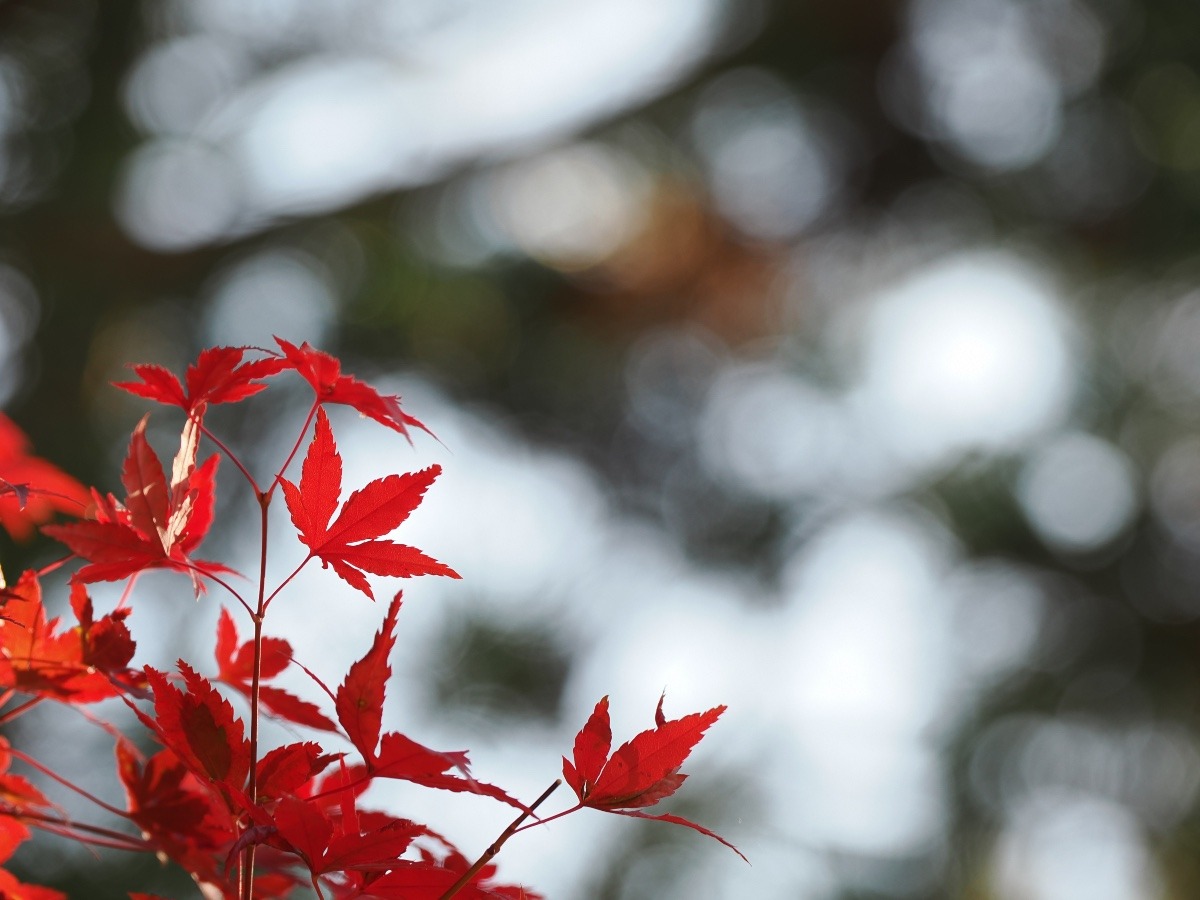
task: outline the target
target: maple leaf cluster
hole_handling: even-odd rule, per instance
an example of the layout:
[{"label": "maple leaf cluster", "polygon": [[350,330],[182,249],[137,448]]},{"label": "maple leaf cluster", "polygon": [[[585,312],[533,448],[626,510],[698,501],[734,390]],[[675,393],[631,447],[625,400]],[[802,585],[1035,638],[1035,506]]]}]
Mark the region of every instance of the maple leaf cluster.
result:
[{"label": "maple leaf cluster", "polygon": [[[159,365],[134,365],[138,380],[117,384],[129,393],[183,410],[185,421],[169,471],[150,445],[147,416],[134,429],[120,475],[124,496],[84,488],[28,451],[28,444],[12,424],[0,417],[0,526],[22,539],[38,525],[82,563],[70,577],[70,626],[46,614],[39,573],[25,572],[12,587],[0,586],[0,724],[44,702],[78,705],[108,701],[126,705],[157,746],[152,752],[111,724],[89,717],[113,736],[116,776],[126,795],[121,808],[101,801],[0,738],[0,898],[57,900],[59,891],[19,882],[1,866],[34,829],[55,833],[98,848],[153,853],[188,872],[204,898],[275,900],[307,884],[323,899],[429,900],[539,897],[526,888],[498,883],[492,858],[509,836],[583,808],[685,825],[728,845],[721,836],[678,816],[640,811],[675,793],[686,777],[678,769],[725,707],[666,721],[659,700],[655,726],[612,751],[607,697],[600,702],[576,738],[571,761],[563,758],[563,773],[577,804],[543,820],[533,812],[557,783],[529,806],[472,774],[466,751],[435,751],[397,730],[385,729],[383,711],[401,602],[396,592],[369,647],[331,691],[314,671],[296,661],[289,641],[265,633],[264,620],[284,588],[314,559],[355,590],[375,599],[369,576],[399,578],[431,575],[458,578],[457,572],[422,551],[389,538],[418,507],[441,468],[384,475],[343,497],[342,459],[324,406],[342,403],[411,440],[412,429],[429,430],[390,396],[343,372],[335,356],[276,338],[277,350],[225,347],[205,349],[181,380]],[[219,612],[211,677],[184,659],[170,672],[134,663],[136,645],[128,626],[133,585],[141,573],[155,568],[186,574],[197,598],[215,585],[228,597]],[[287,371],[299,376],[314,390],[311,407],[290,454],[277,471],[261,482],[204,421],[208,407],[254,398]],[[363,796],[377,779],[396,779],[433,789],[479,796],[512,807],[519,816],[474,862],[442,834],[423,824],[362,805]],[[240,473],[260,513],[263,560],[256,593],[245,596],[232,586],[242,577],[221,563],[196,557],[216,518],[215,492],[221,455]],[[64,814],[26,778],[8,772],[15,760],[49,776],[128,824],[126,829],[86,824]],[[269,590],[265,566],[270,503],[278,490],[301,548],[295,571]],[[260,739],[260,718],[267,715],[311,737],[266,749]],[[114,609],[98,616],[87,586],[98,581],[125,581],[128,587]],[[322,691],[320,704],[271,683],[295,664]],[[286,475],[312,428],[297,481]],[[252,630],[244,640],[234,617],[240,608]],[[201,462],[200,445],[207,438],[218,450]],[[55,513],[76,516],[73,521],[45,524]],[[153,900],[152,895],[131,891],[133,900]]]}]

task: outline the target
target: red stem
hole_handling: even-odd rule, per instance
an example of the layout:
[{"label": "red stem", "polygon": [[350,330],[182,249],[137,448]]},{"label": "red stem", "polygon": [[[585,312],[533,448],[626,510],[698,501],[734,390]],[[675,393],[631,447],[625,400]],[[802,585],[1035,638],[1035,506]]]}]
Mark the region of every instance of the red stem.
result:
[{"label": "red stem", "polygon": [[107,848],[126,850],[133,852],[146,852],[155,850],[154,845],[147,841],[104,828],[72,822],[64,818],[31,811],[0,807],[0,811],[32,826],[79,842]]},{"label": "red stem", "polygon": [[478,873],[490,860],[496,856],[504,844],[518,829],[522,822],[561,785],[561,778],[552,784],[529,806],[528,810],[515,819],[460,878],[441,896],[440,900],[448,900],[469,884]]},{"label": "red stem", "polygon": [[183,560],[181,565],[200,576],[208,579],[222,587],[239,602],[249,615],[253,617],[254,612],[250,606],[244,599],[241,594],[225,581],[219,577],[201,569],[193,563]]},{"label": "red stem", "polygon": [[229,449],[227,445],[216,436],[203,424],[202,420],[196,420],[202,434],[210,439],[242,474],[248,482],[256,496],[261,492],[255,479],[238,457]]},{"label": "red stem", "polygon": [[13,757],[36,769],[43,774],[90,801],[99,807],[113,814],[123,818],[129,818],[129,813],[100,799],[21,751],[10,747],[9,752]]},{"label": "red stem", "polygon": [[521,832],[531,828],[547,824],[556,820],[564,817],[584,808],[583,803],[577,803],[576,805],[553,815],[525,825],[516,829],[515,832]]},{"label": "red stem", "polygon": [[314,557],[311,552],[271,593],[266,599],[263,608],[264,615],[273,600],[299,573]]},{"label": "red stem", "polygon": [[275,490],[299,449],[320,405],[319,400],[315,399],[297,438],[287,458],[273,479],[271,486],[267,492],[268,501]]},{"label": "red stem", "polygon": [[[251,804],[257,803],[257,778],[259,718],[263,631],[262,626],[266,608],[266,586],[268,531],[268,511],[272,493],[256,492],[261,511],[260,524],[261,534],[259,583],[257,609],[253,615],[254,631],[254,650],[250,702],[250,764],[247,789],[248,798]],[[255,864],[256,845],[252,842],[245,850],[242,875],[242,900],[253,900],[253,880]]]},{"label": "red stem", "polygon": [[41,696],[35,696],[0,716],[0,725],[6,724],[40,703],[44,698]]}]

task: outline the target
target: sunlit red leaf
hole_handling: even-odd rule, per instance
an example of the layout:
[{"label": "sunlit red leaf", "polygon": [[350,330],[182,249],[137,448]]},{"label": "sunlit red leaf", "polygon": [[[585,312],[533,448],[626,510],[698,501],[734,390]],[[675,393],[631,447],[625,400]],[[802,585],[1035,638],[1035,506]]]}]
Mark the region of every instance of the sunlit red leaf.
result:
[{"label": "sunlit red leaf", "polygon": [[190,418],[183,430],[180,449],[175,458],[169,484],[158,459],[145,438],[146,418],[134,430],[122,473],[127,496],[123,506],[113,498],[93,493],[95,519],[45,527],[42,531],[67,545],[75,554],[89,562],[75,576],[84,582],[124,579],[149,568],[167,568],[188,573],[198,596],[203,589],[198,573],[216,577],[231,570],[216,563],[189,558],[211,526],[214,505],[215,475],[219,457],[214,456],[198,467],[195,462],[199,438],[198,426]]},{"label": "sunlit red leaf", "polygon": [[348,375],[342,374],[340,361],[328,354],[316,349],[305,343],[298,347],[285,340],[275,337],[276,342],[282,351],[287,364],[305,379],[314,389],[318,402],[349,405],[361,413],[408,437],[408,427],[415,427],[432,434],[421,422],[403,411],[400,406],[400,397],[393,395],[383,395],[368,385]]},{"label": "sunlit red leaf", "polygon": [[32,536],[36,525],[49,521],[57,511],[74,516],[83,515],[90,500],[87,490],[78,482],[48,462],[32,455],[28,437],[6,416],[0,413],[0,526],[16,539],[24,540]]},{"label": "sunlit red leaf", "polygon": [[564,779],[577,795],[580,805],[633,817],[655,819],[685,826],[714,838],[742,855],[733,845],[713,832],[684,818],[668,814],[653,816],[638,811],[673,794],[687,777],[678,770],[706,731],[727,708],[723,706],[669,721],[662,713],[661,696],[655,715],[655,728],[642,732],[610,754],[611,732],[607,698],[601,700],[576,738],[573,760],[562,759]]},{"label": "sunlit red leaf", "polygon": [[153,364],[141,364],[130,366],[141,382],[118,382],[115,386],[136,395],[192,412],[201,404],[213,405],[240,401],[265,389],[267,385],[260,380],[276,374],[285,368],[285,361],[274,356],[242,362],[247,347],[216,347],[203,350],[195,363],[189,366],[186,373],[186,392],[176,376],[164,368]]},{"label": "sunlit red leaf", "polygon": [[129,610],[120,610],[94,621],[91,603],[82,586],[72,589],[72,607],[81,625],[59,633],[59,619],[47,620],[42,602],[41,588],[35,573],[30,571],[23,574],[13,587],[0,589],[4,604],[4,616],[0,623],[0,645],[4,658],[3,673],[8,680],[2,686],[74,703],[88,703],[114,696],[119,692],[110,677],[126,682],[132,678],[127,666],[134,652],[134,644],[124,623]]},{"label": "sunlit red leaf", "polygon": [[283,478],[281,483],[287,505],[302,542],[309,547],[311,555],[318,558],[352,586],[374,598],[363,572],[398,577],[432,574],[458,578],[457,572],[412,547],[378,539],[398,527],[420,503],[426,490],[440,472],[440,467],[433,466],[420,472],[389,476],[373,481],[349,497],[335,520],[329,523],[341,495],[342,464],[327,417],[322,409],[317,416],[314,435],[304,461],[299,486]]}]

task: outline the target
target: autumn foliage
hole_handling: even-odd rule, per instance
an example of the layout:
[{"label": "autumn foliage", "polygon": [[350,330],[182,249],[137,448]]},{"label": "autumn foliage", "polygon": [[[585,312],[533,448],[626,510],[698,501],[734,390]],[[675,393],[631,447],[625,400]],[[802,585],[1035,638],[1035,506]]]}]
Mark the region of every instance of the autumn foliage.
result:
[{"label": "autumn foliage", "polygon": [[[65,545],[79,563],[69,582],[70,623],[47,618],[38,573],[30,571],[0,589],[0,722],[9,722],[40,703],[91,704],[105,699],[125,702],[152,740],[95,720],[114,740],[115,772],[126,798],[123,807],[103,802],[0,738],[0,865],[38,829],[104,849],[157,854],[189,873],[203,898],[283,898],[307,884],[323,899],[537,898],[532,890],[498,882],[492,858],[511,835],[584,808],[684,825],[732,846],[709,830],[676,815],[643,811],[673,794],[686,779],[679,769],[724,706],[668,721],[659,702],[653,727],[612,749],[607,697],[598,703],[563,762],[562,776],[575,795],[575,805],[542,819],[534,812],[559,782],[528,804],[472,774],[466,752],[431,749],[385,723],[383,713],[402,595],[394,595],[369,646],[333,690],[314,678],[319,704],[271,683],[297,661],[288,642],[265,632],[269,613],[287,616],[286,602],[275,605],[297,573],[315,560],[373,601],[368,575],[403,578],[425,575],[459,578],[451,566],[392,538],[440,475],[439,467],[384,475],[344,495],[342,459],[324,405],[345,404],[406,438],[426,427],[391,397],[342,372],[336,357],[279,339],[275,350],[223,347],[203,351],[181,380],[161,366],[135,365],[136,379],[116,387],[183,412],[178,452],[167,469],[146,439],[147,417],[134,428],[120,476],[122,496],[84,487],[34,455],[17,427],[0,416],[0,525],[19,540],[40,531]],[[179,660],[173,672],[139,664],[127,620],[136,606],[135,581],[151,568],[185,575],[196,598],[222,597],[212,662]],[[312,387],[313,400],[289,455],[270,478],[261,482],[205,422],[209,406],[246,401],[289,372]],[[473,794],[514,808],[516,818],[491,846],[469,856],[429,826],[362,806],[363,795],[376,779],[399,779],[431,789]],[[222,456],[249,492],[260,523],[262,566],[248,578],[198,555],[216,517],[215,489]],[[124,822],[126,828],[102,827],[67,817],[30,778],[11,772],[14,763],[50,776]],[[299,564],[278,586],[266,583],[267,530],[289,522],[302,546]],[[260,741],[259,722],[264,714],[289,723],[311,738],[268,748]],[[0,899],[55,900],[58,890],[24,884],[0,867]],[[117,607],[98,614],[87,587],[99,581],[127,583]],[[270,515],[275,496],[282,494],[288,517]],[[303,448],[298,477],[287,474]],[[239,719],[230,697],[250,712]],[[130,898],[151,899],[130,884]],[[216,450],[202,459],[202,443]]]}]

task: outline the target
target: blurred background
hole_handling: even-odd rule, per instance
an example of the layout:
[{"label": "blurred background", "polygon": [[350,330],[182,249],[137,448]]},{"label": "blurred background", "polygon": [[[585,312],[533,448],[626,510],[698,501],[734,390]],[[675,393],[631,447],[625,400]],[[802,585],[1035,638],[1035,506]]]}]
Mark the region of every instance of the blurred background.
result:
[{"label": "blurred background", "polygon": [[[754,864],[687,830],[585,813],[515,838],[500,857],[502,875],[562,900],[949,898],[1033,900],[1135,900],[1200,897],[1200,72],[1200,7],[1188,0],[655,0],[7,0],[0,14],[0,398],[42,453],[87,482],[113,490],[129,431],[147,406],[106,386],[133,360],[182,368],[203,345],[307,340],[342,357],[347,370],[393,392],[442,439],[409,446],[372,422],[334,416],[349,486],[437,461],[446,472],[399,538],[458,568],[465,580],[407,582],[387,723],[436,748],[471,748],[477,775],[531,800],[549,783],[596,700],[610,694],[618,740],[649,726],[661,690],[671,717],[726,702],[730,708],[687,765],[693,779],[669,807],[722,833]],[[267,624],[331,682],[362,652],[383,611],[317,570]],[[218,594],[193,604],[185,578],[141,581],[131,621],[143,660],[167,667],[180,653],[209,660]],[[124,897],[127,887],[192,896],[156,866],[50,845],[20,850],[14,869],[84,897]],[[109,738],[72,715],[28,720],[22,740],[112,798]],[[373,804],[428,822],[474,854],[507,824],[503,809],[397,789],[369,794]],[[212,420],[265,473],[286,453],[308,400],[297,391]],[[225,526],[203,555],[250,565],[254,518],[228,467],[222,480]],[[55,547],[2,544],[5,570],[54,558]],[[272,552],[281,576],[297,562],[298,545],[284,534]],[[166,454],[180,421],[160,408],[151,420]]]}]

